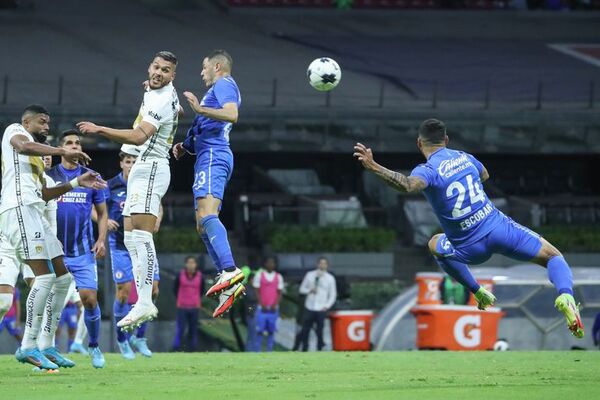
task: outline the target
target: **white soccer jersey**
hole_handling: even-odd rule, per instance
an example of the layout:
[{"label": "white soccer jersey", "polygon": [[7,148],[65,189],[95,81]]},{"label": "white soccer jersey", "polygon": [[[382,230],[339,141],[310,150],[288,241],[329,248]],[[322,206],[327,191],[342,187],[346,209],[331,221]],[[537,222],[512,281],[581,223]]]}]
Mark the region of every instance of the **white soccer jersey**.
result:
[{"label": "white soccer jersey", "polygon": [[20,124],[15,123],[8,126],[5,131],[2,140],[2,187],[0,203],[0,213],[12,208],[27,205],[38,205],[42,209],[45,203],[42,197],[42,193],[44,165],[41,157],[37,156],[30,156],[19,154],[16,150],[10,143],[11,138],[17,134],[24,135],[32,141],[35,141],[30,133]]},{"label": "white soccer jersey", "polygon": [[[46,204],[44,211],[44,215],[50,225],[52,229],[52,232],[55,236],[57,233],[57,219],[56,221],[57,208],[58,208],[56,199],[50,199]],[[55,181],[44,172],[44,176],[46,183],[45,187],[50,188],[56,186]]]},{"label": "white soccer jersey", "polygon": [[133,127],[135,128],[141,121],[145,121],[153,125],[158,131],[139,147],[140,153],[139,160],[143,162],[159,159],[169,159],[169,151],[172,146],[178,123],[179,103],[177,93],[172,83],[170,83],[162,88],[154,90],[148,90],[144,95],[138,116],[135,121]]}]

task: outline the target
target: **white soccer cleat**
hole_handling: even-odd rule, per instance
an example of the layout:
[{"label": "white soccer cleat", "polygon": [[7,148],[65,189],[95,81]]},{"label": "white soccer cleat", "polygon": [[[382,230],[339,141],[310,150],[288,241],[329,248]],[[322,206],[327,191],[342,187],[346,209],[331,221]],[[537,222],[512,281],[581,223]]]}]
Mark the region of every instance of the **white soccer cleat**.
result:
[{"label": "white soccer cleat", "polygon": [[154,304],[148,305],[136,304],[130,312],[122,319],[117,323],[118,327],[125,331],[131,331],[136,328],[143,324],[144,322],[152,320],[156,318],[158,314],[158,310]]},{"label": "white soccer cleat", "polygon": [[235,270],[230,272],[222,271],[218,276],[218,278],[214,285],[207,291],[206,296],[214,296],[219,295],[223,292],[239,283],[243,281],[245,277],[243,272],[239,268],[235,268]]}]

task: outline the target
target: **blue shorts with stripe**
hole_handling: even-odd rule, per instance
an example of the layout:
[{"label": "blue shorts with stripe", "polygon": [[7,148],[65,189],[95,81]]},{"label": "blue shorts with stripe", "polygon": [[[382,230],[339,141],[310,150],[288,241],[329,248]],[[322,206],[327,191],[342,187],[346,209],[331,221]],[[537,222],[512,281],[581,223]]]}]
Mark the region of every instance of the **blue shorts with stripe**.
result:
[{"label": "blue shorts with stripe", "polygon": [[437,243],[436,252],[445,258],[452,259],[465,264],[480,264],[486,261],[494,254],[500,254],[513,259],[521,261],[529,261],[537,255],[542,245],[540,236],[536,233],[512,220],[511,218],[503,215],[503,220],[488,234],[476,242],[470,244],[464,245],[453,246],[443,233]]},{"label": "blue shorts with stripe", "polygon": [[210,194],[214,197],[223,200],[224,192],[227,184],[232,175],[234,164],[233,155],[229,147],[211,147],[200,152],[197,156],[194,168],[194,180],[193,189],[194,199],[203,198]]},{"label": "blue shorts with stripe", "polygon": [[75,281],[78,290],[85,289],[96,290],[97,292],[98,287],[97,264],[93,252],[82,256],[72,257],[64,257],[64,262],[67,269],[72,275]]}]

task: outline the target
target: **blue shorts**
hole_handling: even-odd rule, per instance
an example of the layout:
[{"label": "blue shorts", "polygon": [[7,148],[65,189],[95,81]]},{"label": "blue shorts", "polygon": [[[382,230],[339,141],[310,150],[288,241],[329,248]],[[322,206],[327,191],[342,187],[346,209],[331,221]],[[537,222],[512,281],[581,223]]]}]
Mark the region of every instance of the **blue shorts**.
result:
[{"label": "blue shorts", "polygon": [[67,304],[67,306],[63,309],[59,323],[59,326],[66,324],[69,329],[76,329],[78,321],[78,307],[74,304]]},{"label": "blue shorts", "polygon": [[113,279],[115,283],[120,284],[130,282],[134,279],[132,267],[131,259],[127,250],[120,250],[111,248],[110,251]]},{"label": "blue shorts", "polygon": [[271,334],[275,333],[277,330],[277,323],[279,316],[279,311],[264,311],[259,308],[256,312],[256,332],[260,334],[264,332]]},{"label": "blue shorts", "polygon": [[72,275],[75,281],[77,290],[85,289],[98,290],[97,265],[94,256],[90,252],[90,255],[85,255],[77,257],[64,257],[64,262],[68,270]]},{"label": "blue shorts", "polygon": [[20,328],[16,326],[16,319],[15,315],[10,317],[4,317],[4,318],[0,324],[0,334],[5,327],[11,336],[16,336],[16,335],[21,333],[21,329]]},{"label": "blue shorts", "polygon": [[503,220],[488,234],[481,239],[474,243],[466,245],[453,246],[444,234],[439,238],[436,248],[436,252],[445,258],[449,258],[465,264],[480,264],[486,261],[494,254],[501,254],[507,257],[520,261],[530,261],[538,254],[542,244],[540,235],[517,223],[508,217],[503,216]]},{"label": "blue shorts", "polygon": [[198,154],[194,168],[194,181],[193,188],[194,199],[203,198],[210,194],[214,197],[223,200],[225,188],[232,174],[234,165],[232,152],[227,146],[220,148],[209,148],[204,150]]}]

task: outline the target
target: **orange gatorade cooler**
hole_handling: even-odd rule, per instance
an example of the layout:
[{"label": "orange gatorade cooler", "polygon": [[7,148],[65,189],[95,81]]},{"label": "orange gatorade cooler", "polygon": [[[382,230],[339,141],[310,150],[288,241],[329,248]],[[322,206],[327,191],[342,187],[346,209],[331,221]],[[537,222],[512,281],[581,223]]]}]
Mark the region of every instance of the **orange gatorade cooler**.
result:
[{"label": "orange gatorade cooler", "polygon": [[441,304],[440,293],[439,286],[444,276],[442,273],[430,272],[421,272],[416,274],[416,281],[418,285],[418,290],[417,305],[424,305]]},{"label": "orange gatorade cooler", "polygon": [[[477,279],[477,282],[487,290],[493,293],[493,291],[494,283],[492,278],[479,278],[481,279]],[[474,295],[471,293],[469,300],[468,305],[475,306],[477,305],[477,303]]]},{"label": "orange gatorade cooler", "polygon": [[503,317],[504,313],[498,308],[493,307],[483,311],[471,306],[439,305],[427,305],[412,307],[411,312],[415,315],[417,322],[417,349],[472,350],[491,350],[497,339],[497,332],[499,320]]},{"label": "orange gatorade cooler", "polygon": [[371,321],[373,317],[373,312],[368,310],[358,310],[354,311],[338,311],[330,313],[331,329],[333,348],[336,351],[368,351],[371,349],[370,342],[370,331]]}]

